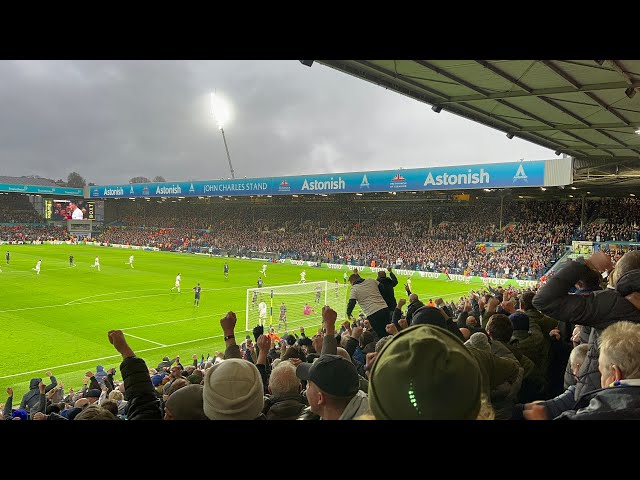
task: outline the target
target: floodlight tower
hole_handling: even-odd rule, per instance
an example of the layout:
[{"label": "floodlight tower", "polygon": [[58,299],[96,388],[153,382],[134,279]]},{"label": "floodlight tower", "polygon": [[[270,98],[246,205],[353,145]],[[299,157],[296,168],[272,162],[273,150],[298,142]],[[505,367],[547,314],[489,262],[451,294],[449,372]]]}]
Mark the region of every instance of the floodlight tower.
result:
[{"label": "floodlight tower", "polygon": [[223,126],[229,118],[229,111],[223,103],[220,98],[215,95],[213,92],[211,95],[212,113],[220,131],[221,131],[226,152],[230,169],[232,179],[235,179],[234,169],[233,168],[227,143],[224,131]]}]

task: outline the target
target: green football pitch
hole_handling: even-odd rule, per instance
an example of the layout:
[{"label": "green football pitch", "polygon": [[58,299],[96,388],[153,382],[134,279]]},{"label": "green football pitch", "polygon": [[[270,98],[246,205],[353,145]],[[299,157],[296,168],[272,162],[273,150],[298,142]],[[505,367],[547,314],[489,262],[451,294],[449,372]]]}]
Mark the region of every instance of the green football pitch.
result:
[{"label": "green football pitch", "polygon": [[[145,359],[149,367],[155,367],[165,355],[172,358],[179,354],[184,366],[192,363],[192,354],[205,355],[225,350],[219,321],[230,309],[237,314],[236,338],[239,344],[246,334],[245,326],[246,290],[257,286],[261,261],[160,252],[68,245],[3,245],[0,279],[0,345],[3,357],[0,367],[0,403],[4,400],[6,386],[14,388],[16,405],[28,389],[29,379],[44,376],[49,369],[68,388],[80,389],[86,370],[95,371],[97,364],[118,369],[121,359],[108,340],[107,331],[114,329],[123,329],[128,342],[138,356]],[[342,280],[342,271],[269,263],[263,287],[298,283],[301,271],[305,269],[307,282]],[[481,285],[413,277],[413,290],[426,302],[430,298],[456,298]],[[296,332],[304,325],[309,335],[314,334],[321,323],[320,312],[305,317],[289,308],[288,329]],[[199,282],[203,290],[199,307],[195,308],[192,287]],[[346,297],[332,304],[330,294],[328,304],[341,313],[346,310]],[[182,276],[182,292],[170,291],[179,272]],[[404,295],[403,278],[399,277],[400,282],[396,289],[397,299]],[[33,269],[38,259],[42,259],[41,275],[37,275]],[[91,267],[96,256],[100,257],[101,271]],[[225,261],[229,264],[229,279],[222,274]],[[127,263],[130,254],[136,256],[133,270]],[[11,253],[10,266],[3,259],[7,250]],[[73,253],[76,267],[70,267],[68,258]],[[277,322],[277,306],[274,302],[274,327]],[[309,304],[313,305],[314,295],[310,294]]]}]

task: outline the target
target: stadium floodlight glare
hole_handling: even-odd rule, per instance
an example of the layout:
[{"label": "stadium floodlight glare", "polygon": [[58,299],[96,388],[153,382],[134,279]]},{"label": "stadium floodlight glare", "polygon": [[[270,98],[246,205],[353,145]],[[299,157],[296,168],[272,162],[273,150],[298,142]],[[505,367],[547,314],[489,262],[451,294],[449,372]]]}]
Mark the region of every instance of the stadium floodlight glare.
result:
[{"label": "stadium floodlight glare", "polygon": [[542,192],[543,191],[544,191],[548,190],[544,187],[541,187]]},{"label": "stadium floodlight glare", "polygon": [[220,131],[221,131],[229,164],[232,179],[235,179],[234,169],[231,162],[230,155],[223,127],[228,121],[230,117],[230,110],[228,104],[213,92],[211,94],[211,101],[212,113]]},{"label": "stadium floodlight glare", "polygon": [[630,193],[631,198],[632,197],[633,197],[637,196],[633,193]]},{"label": "stadium floodlight glare", "polygon": [[573,186],[569,187],[573,190],[577,190],[577,187]]},{"label": "stadium floodlight glare", "polygon": [[635,133],[639,135],[640,135],[640,128],[639,128],[635,130]]}]

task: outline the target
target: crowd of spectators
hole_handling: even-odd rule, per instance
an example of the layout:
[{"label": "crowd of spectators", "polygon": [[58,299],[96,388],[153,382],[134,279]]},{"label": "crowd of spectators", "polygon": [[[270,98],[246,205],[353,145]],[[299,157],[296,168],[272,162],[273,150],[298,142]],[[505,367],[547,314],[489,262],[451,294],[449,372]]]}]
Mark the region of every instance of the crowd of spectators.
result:
[{"label": "crowd of spectators", "polygon": [[29,201],[28,197],[23,195],[12,195],[0,194],[0,223],[40,223],[42,220],[42,216],[37,213],[34,207]]},{"label": "crowd of spectators", "polygon": [[[640,419],[640,252],[625,253],[615,264],[607,254],[600,252],[585,260],[572,261],[543,286],[525,290],[497,287],[470,292],[456,301],[420,298],[406,286],[407,297],[395,298],[393,272],[379,272],[377,279],[362,278],[356,270],[349,278],[352,287],[348,313],[359,302],[366,317],[337,323],[337,311],[323,307],[321,328],[310,337],[302,328],[279,335],[258,325],[241,341],[236,336],[236,314],[229,311],[220,321],[225,349],[212,355],[194,354],[188,362],[166,356],[155,366],[135,354],[121,330],[109,331],[106,338],[123,358],[118,367],[98,365],[95,371],[86,371],[81,387],[65,389],[49,370],[47,386],[40,376],[31,379],[29,392],[18,392],[19,405],[10,386],[0,416],[4,420],[128,420],[418,420],[613,420]],[[608,273],[608,286],[602,281],[604,272]]]},{"label": "crowd of spectators", "polygon": [[20,224],[9,226],[0,226],[0,240],[7,242],[20,242],[49,241],[65,241],[71,238],[64,227],[54,225],[44,226],[35,226],[27,224]]},{"label": "crowd of spectators", "polygon": [[[564,246],[576,239],[640,241],[640,229],[635,225],[640,216],[640,203],[634,198],[586,202],[585,218],[596,220],[580,229],[581,201],[511,201],[504,204],[502,229],[500,225],[500,204],[492,201],[447,203],[409,202],[286,202],[283,198],[272,204],[256,204],[224,199],[147,201],[108,201],[105,209],[109,226],[97,236],[97,240],[107,244],[119,243],[155,247],[165,250],[207,252],[243,256],[267,255],[298,260],[347,264],[355,266],[371,265],[384,266],[389,265],[427,271],[440,271],[446,267],[452,273],[529,279],[538,278],[564,253]],[[47,227],[40,232],[36,227],[0,229],[0,238],[7,240],[61,239],[65,234]],[[477,244],[486,242],[501,243],[497,248],[483,248]]]}]

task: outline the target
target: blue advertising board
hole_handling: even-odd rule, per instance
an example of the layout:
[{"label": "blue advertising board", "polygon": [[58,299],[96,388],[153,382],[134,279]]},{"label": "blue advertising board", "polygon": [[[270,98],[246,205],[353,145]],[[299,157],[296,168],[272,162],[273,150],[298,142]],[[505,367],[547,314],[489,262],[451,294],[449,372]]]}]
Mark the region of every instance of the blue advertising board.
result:
[{"label": "blue advertising board", "polygon": [[342,173],[224,180],[93,186],[89,188],[89,198],[167,197],[275,195],[302,194],[321,194],[408,191],[451,190],[489,188],[534,187],[544,185],[545,161],[531,161],[475,165]]},{"label": "blue advertising board", "polygon": [[84,197],[84,190],[81,188],[56,187],[40,186],[21,185],[13,184],[0,184],[0,191],[4,192],[8,192],[30,194],[45,194],[67,196],[73,196]]}]

